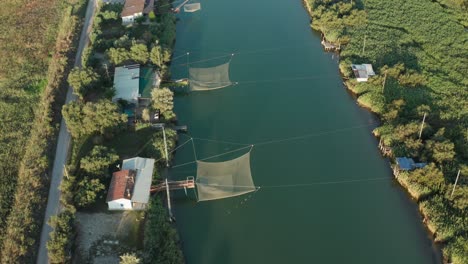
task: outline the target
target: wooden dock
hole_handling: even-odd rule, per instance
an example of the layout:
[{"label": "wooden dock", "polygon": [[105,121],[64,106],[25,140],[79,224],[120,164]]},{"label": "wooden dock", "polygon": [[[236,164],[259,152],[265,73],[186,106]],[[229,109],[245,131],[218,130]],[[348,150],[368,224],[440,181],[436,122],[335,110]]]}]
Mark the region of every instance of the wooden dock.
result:
[{"label": "wooden dock", "polygon": [[323,39],[321,42],[322,45],[326,51],[337,51],[341,49],[341,45],[336,45]]},{"label": "wooden dock", "polygon": [[185,180],[179,181],[167,181],[167,185],[166,186],[166,182],[164,182],[158,185],[154,186],[151,187],[150,192],[152,193],[156,193],[161,191],[165,191],[168,187],[169,190],[171,190],[190,189],[195,188],[195,184],[194,177],[189,177]]}]

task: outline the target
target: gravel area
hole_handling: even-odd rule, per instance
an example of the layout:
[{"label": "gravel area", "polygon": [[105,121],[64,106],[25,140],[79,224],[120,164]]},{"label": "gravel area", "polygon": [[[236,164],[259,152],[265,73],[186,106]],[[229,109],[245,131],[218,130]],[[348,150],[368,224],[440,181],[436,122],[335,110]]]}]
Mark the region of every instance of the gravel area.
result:
[{"label": "gravel area", "polygon": [[77,212],[76,217],[78,235],[76,240],[79,254],[79,262],[85,263],[106,264],[119,264],[119,256],[124,253],[135,252],[134,247],[128,244],[130,238],[135,239],[136,231],[142,222],[142,212],[124,211],[126,212],[104,213],[89,213]]}]

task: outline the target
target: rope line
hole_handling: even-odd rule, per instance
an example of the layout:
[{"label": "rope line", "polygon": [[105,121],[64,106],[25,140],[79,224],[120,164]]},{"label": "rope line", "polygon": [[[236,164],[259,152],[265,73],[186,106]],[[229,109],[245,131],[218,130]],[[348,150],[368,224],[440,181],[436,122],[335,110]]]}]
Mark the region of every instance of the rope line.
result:
[{"label": "rope line", "polygon": [[[234,54],[227,54],[229,55],[224,55],[210,58],[196,61],[193,61],[185,63],[177,64],[171,66],[185,66],[194,64],[202,62],[205,62],[218,59],[227,57],[231,57],[231,60]],[[176,57],[177,58],[179,58],[187,55],[190,53],[186,53],[186,54]]]},{"label": "rope line", "polygon": [[[330,181],[316,182],[308,183],[294,184],[272,185],[263,185],[255,186],[257,192],[261,187],[261,189],[276,188],[285,188],[300,187],[304,187],[318,185],[342,184],[347,183],[366,182],[375,181],[386,180],[390,180],[393,178],[389,177],[380,177],[378,178],[370,178],[360,179],[348,180]],[[232,188],[230,187],[243,188],[252,188],[252,186],[232,185],[228,185],[208,184],[201,184],[206,186],[221,187],[225,187]]]},{"label": "rope line", "polygon": [[[189,139],[180,145],[173,149],[174,150],[169,151],[169,153],[171,153],[175,152],[175,151],[183,146],[189,142],[192,141],[192,138]],[[165,157],[161,158],[155,161],[155,163],[164,159],[166,158],[163,158]]]},{"label": "rope line", "polygon": [[350,130],[368,127],[373,126],[378,124],[379,123],[371,122],[373,123],[359,125],[350,127],[342,128],[337,129],[313,133],[297,136],[287,138],[271,140],[249,144],[245,143],[234,142],[215,139],[211,139],[195,137],[191,137],[195,140],[197,140],[211,142],[223,143],[235,145],[248,146],[252,145],[259,146],[276,143],[279,143],[289,141],[305,139],[305,138],[321,136],[329,134],[333,134],[343,132]]},{"label": "rope line", "polygon": [[254,144],[257,146],[265,145],[269,144],[285,142],[290,141],[303,139],[311,137],[315,137],[329,134],[333,134],[342,132],[354,129],[356,129],[368,127],[376,125],[378,123],[368,123],[370,124],[361,125],[345,128],[338,129],[334,130],[321,132],[309,134],[288,138],[282,139],[272,140],[256,143]]},{"label": "rope line", "polygon": [[249,146],[252,144],[246,144],[234,142],[221,140],[212,139],[200,138],[196,137],[192,137],[192,139],[196,140],[209,142],[222,143],[236,145],[245,146]]},{"label": "rope line", "polygon": [[179,165],[174,166],[171,168],[175,168],[191,164],[196,163],[198,161],[202,161],[210,159],[221,156],[235,152],[239,151],[243,149],[245,149],[249,147],[251,149],[249,150],[250,152],[253,147],[253,145],[248,145],[250,146],[247,146],[240,148],[229,151],[219,154],[207,157],[202,159],[189,162],[184,163]]}]

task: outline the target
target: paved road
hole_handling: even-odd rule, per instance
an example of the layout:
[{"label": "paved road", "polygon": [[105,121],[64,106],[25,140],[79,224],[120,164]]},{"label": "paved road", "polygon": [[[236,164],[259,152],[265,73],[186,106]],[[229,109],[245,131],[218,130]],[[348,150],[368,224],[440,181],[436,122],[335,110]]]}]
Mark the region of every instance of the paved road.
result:
[{"label": "paved road", "polygon": [[[41,233],[40,245],[38,253],[37,264],[46,264],[49,262],[47,253],[46,244],[49,239],[49,233],[53,230],[48,224],[50,217],[57,214],[60,209],[60,194],[59,187],[63,177],[63,169],[66,163],[69,151],[71,137],[64,121],[62,118],[58,139],[54,163],[53,164],[51,183],[48,198],[47,206]],[[75,66],[81,66],[81,58],[83,49],[88,45],[89,39],[89,35],[92,26],[92,22],[96,8],[96,0],[89,0],[82,32],[79,41],[77,53],[75,59]],[[76,96],[72,94],[72,89],[70,86],[67,92],[66,103],[76,100]]]}]

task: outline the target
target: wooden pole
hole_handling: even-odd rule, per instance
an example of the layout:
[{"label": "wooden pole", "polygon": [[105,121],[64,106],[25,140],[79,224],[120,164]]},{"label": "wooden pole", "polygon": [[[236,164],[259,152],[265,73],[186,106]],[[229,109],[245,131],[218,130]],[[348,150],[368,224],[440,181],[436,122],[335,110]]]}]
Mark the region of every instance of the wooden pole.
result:
[{"label": "wooden pole", "polygon": [[172,222],[173,217],[172,212],[170,198],[170,194],[168,182],[167,178],[165,179],[166,187],[167,200],[169,216],[169,221]]},{"label": "wooden pole", "polygon": [[387,75],[387,71],[385,71],[385,72],[382,88],[382,95],[384,92],[384,90],[386,82]]},{"label": "wooden pole", "polygon": [[189,72],[189,54],[191,53],[187,52],[187,81],[190,77]]},{"label": "wooden pole", "polygon": [[64,165],[64,175],[66,176],[67,180],[69,180],[69,176],[68,171],[66,167],[66,165]]},{"label": "wooden pole", "polygon": [[457,174],[456,180],[450,197],[451,199],[453,195],[458,181],[460,174],[461,171],[460,168]]},{"label": "wooden pole", "polygon": [[420,130],[419,135],[419,140],[421,137],[423,129],[426,116],[426,113],[424,113],[424,114]]}]

